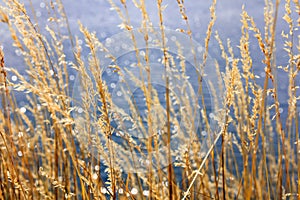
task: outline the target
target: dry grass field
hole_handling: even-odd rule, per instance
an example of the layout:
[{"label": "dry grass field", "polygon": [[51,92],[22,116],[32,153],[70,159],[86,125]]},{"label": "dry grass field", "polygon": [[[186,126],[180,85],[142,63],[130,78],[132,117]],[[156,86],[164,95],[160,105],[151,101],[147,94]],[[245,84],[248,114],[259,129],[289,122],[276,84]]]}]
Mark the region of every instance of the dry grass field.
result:
[{"label": "dry grass field", "polygon": [[[24,63],[22,71],[8,62],[4,50],[0,49],[0,92],[1,96],[0,117],[0,199],[300,199],[300,181],[299,104],[300,38],[299,34],[300,20],[300,4],[298,0],[264,0],[264,27],[260,29],[255,20],[244,7],[240,8],[240,41],[238,46],[231,45],[231,38],[222,39],[222,31],[214,28],[219,15],[216,11],[217,0],[207,1],[210,6],[210,18],[207,24],[205,39],[199,44],[193,40],[195,34],[191,28],[184,0],[177,0],[178,12],[183,20],[185,28],[172,31],[165,27],[164,9],[166,5],[163,0],[154,1],[157,11],[149,13],[145,0],[109,0],[112,12],[116,12],[122,22],[119,26],[121,33],[103,41],[82,23],[77,22],[81,35],[72,34],[63,1],[44,1],[49,16],[42,26],[32,14],[34,7],[28,8],[18,0],[2,0],[0,7],[0,21],[20,56],[15,57]],[[283,117],[280,98],[278,73],[288,81],[285,112]],[[222,65],[209,56],[211,39],[217,41]],[[284,8],[283,18],[289,30],[277,30],[278,12],[280,6]],[[132,26],[129,5],[139,12],[140,23],[138,27]],[[285,64],[279,66],[275,60],[279,49],[284,49]],[[254,54],[263,58],[258,67],[264,72],[257,74],[253,65]],[[122,65],[124,54],[115,53],[121,50],[131,56],[126,65]],[[70,83],[70,70],[77,71],[76,84]],[[159,24],[152,23],[150,15],[158,16]],[[260,47],[253,52],[250,47],[253,41]],[[21,95],[26,105],[18,104]],[[283,41],[284,46],[277,46],[277,40]],[[280,38],[275,34],[281,32]]]}]

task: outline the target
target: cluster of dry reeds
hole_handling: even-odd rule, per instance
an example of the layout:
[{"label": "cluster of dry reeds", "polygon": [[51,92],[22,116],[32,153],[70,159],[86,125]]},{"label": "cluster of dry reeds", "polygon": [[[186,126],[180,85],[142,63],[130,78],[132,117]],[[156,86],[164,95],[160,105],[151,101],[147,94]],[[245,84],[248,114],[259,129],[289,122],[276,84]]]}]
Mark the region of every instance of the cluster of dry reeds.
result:
[{"label": "cluster of dry reeds", "polygon": [[[240,55],[235,55],[229,38],[225,44],[220,38],[221,30],[215,30],[214,25],[218,15],[215,10],[217,1],[213,0],[210,9],[211,19],[208,23],[207,32],[199,60],[193,39],[193,35],[183,0],[177,0],[178,9],[187,27],[179,30],[189,38],[189,44],[177,44],[177,55],[181,54],[183,45],[188,46],[193,54],[198,86],[195,95],[186,95],[189,87],[184,58],[179,56],[182,62],[176,63],[173,55],[169,52],[163,13],[165,6],[164,1],[156,0],[159,25],[152,24],[146,7],[145,0],[132,1],[141,14],[141,26],[137,27],[144,40],[145,47],[142,54],[136,43],[136,36],[130,18],[127,1],[123,0],[117,3],[111,0],[109,2],[122,21],[120,27],[126,31],[133,44],[137,71],[145,80],[141,80],[128,72],[131,80],[143,94],[145,99],[146,115],[141,117],[135,104],[136,99],[126,97],[131,115],[116,105],[102,74],[104,69],[99,53],[103,54],[115,64],[117,59],[93,33],[79,23],[79,28],[84,38],[84,44],[89,50],[88,55],[84,52],[77,36],[72,35],[63,4],[60,0],[46,4],[49,16],[47,27],[40,27],[38,23],[18,0],[4,0],[0,8],[0,21],[8,27],[5,33],[10,33],[14,46],[20,53],[24,68],[20,71],[6,61],[4,53],[0,48],[1,86],[0,133],[0,199],[195,199],[273,199],[300,198],[299,131],[299,102],[300,38],[297,34],[300,24],[300,5],[298,0],[273,1],[265,0],[264,19],[264,29],[258,28],[254,19],[248,15],[247,10],[241,7],[241,36],[238,48]],[[149,34],[157,34],[165,84],[165,97],[164,106],[160,103],[158,93],[151,81],[151,72]],[[284,19],[290,29],[281,33],[288,62],[281,67],[276,64],[276,50],[283,47],[276,47],[276,26],[279,6],[285,6]],[[218,84],[207,81],[217,114],[213,117],[209,115],[204,94],[205,68],[214,68],[219,80]],[[281,103],[279,98],[277,70],[289,80],[288,91],[287,117],[282,117]],[[218,62],[208,65],[209,42],[213,39],[217,40],[226,66],[219,67]],[[264,68],[264,76],[260,77],[255,73],[252,56],[259,54],[264,58],[258,68]],[[73,86],[69,79],[70,69],[76,70],[78,75],[77,84],[80,88],[80,94],[72,94]],[[254,38],[261,48],[254,52],[250,50],[250,38]],[[113,72],[122,77],[124,72],[118,65],[109,66]],[[19,106],[15,93],[22,94],[27,105]],[[205,145],[198,135],[199,131],[208,135]],[[201,104],[197,112],[193,105],[197,95]],[[66,56],[66,48],[73,48],[73,56]],[[183,84],[179,86],[173,83],[175,75]],[[174,139],[180,141],[175,149],[170,145]],[[142,135],[137,138],[132,136],[131,131],[137,131]],[[201,115],[201,122],[203,126],[199,127],[196,115]],[[175,106],[182,105],[179,117]],[[80,103],[76,102],[75,95],[80,96]],[[264,78],[264,85],[256,83]],[[175,94],[171,91],[180,91],[181,95]],[[13,75],[17,81],[10,81]],[[121,129],[129,124],[131,128]],[[117,122],[118,126],[112,124]]]}]

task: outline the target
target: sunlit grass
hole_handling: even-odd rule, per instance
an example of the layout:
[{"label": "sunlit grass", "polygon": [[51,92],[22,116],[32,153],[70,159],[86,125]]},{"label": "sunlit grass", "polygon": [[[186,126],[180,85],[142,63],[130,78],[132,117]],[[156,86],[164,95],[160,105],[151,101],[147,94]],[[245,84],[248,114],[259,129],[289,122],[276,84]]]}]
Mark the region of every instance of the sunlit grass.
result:
[{"label": "sunlit grass", "polygon": [[[300,198],[300,165],[298,156],[300,151],[299,136],[299,100],[300,40],[299,36],[300,16],[299,0],[275,1],[265,0],[263,28],[259,28],[243,6],[240,11],[240,31],[239,46],[233,46],[230,38],[222,41],[222,30],[217,30],[214,25],[218,19],[217,0],[210,1],[210,19],[207,23],[206,35],[200,46],[193,39],[194,33],[190,27],[189,18],[183,0],[177,0],[178,9],[186,28],[176,30],[177,36],[182,37],[186,43],[182,44],[178,37],[169,37],[173,32],[166,28],[164,16],[165,1],[156,0],[157,9],[156,13],[148,11],[144,0],[132,1],[140,15],[141,22],[139,28],[132,25],[128,6],[134,6],[125,0],[118,1],[108,0],[113,11],[117,13],[122,22],[119,26],[124,32],[120,41],[101,40],[82,23],[77,24],[82,35],[72,35],[62,1],[44,2],[49,16],[46,27],[42,27],[22,3],[16,0],[4,0],[0,8],[1,27],[6,27],[5,33],[10,35],[12,43],[24,65],[19,70],[7,61],[3,51],[0,47],[1,86],[0,133],[0,199],[212,199],[277,199]],[[287,117],[282,116],[278,73],[290,82],[287,88]],[[126,67],[119,66],[123,55],[117,56],[109,44],[123,43],[129,46],[127,53],[133,57]],[[209,56],[212,39],[218,43],[222,65]],[[277,30],[279,7],[284,8],[284,18],[289,30]],[[278,49],[283,49],[288,62],[280,66],[275,62]],[[259,66],[253,66],[254,57],[259,55],[263,57]],[[153,24],[148,16],[156,14],[159,19],[159,24]],[[256,42],[260,48],[254,51],[250,48],[251,42]],[[76,77],[69,74],[72,70],[78,74],[74,85],[70,82]],[[277,47],[277,39],[284,40],[284,47]],[[255,73],[255,68],[265,69],[263,75]],[[119,82],[114,83],[106,77],[108,73]],[[21,94],[26,105],[20,105],[18,98]],[[189,75],[189,65],[193,65],[194,73]],[[276,38],[277,32],[281,32],[281,38]],[[155,80],[159,74],[161,80]],[[210,79],[212,75],[218,80]],[[68,54],[70,47],[73,53]],[[159,58],[154,57],[159,52]]]}]

